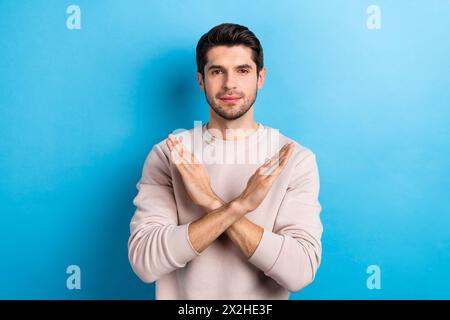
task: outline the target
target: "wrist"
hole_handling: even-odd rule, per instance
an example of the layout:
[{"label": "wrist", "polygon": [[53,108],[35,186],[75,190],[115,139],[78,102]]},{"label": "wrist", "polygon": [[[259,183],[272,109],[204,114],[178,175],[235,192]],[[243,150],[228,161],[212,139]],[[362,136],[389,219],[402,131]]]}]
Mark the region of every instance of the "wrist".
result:
[{"label": "wrist", "polygon": [[212,211],[217,209],[221,207],[225,204],[220,198],[215,195],[213,196],[212,196],[210,200],[206,206],[204,208],[207,212]]},{"label": "wrist", "polygon": [[240,215],[243,216],[250,212],[250,211],[246,203],[245,199],[240,196],[230,202],[230,206]]}]

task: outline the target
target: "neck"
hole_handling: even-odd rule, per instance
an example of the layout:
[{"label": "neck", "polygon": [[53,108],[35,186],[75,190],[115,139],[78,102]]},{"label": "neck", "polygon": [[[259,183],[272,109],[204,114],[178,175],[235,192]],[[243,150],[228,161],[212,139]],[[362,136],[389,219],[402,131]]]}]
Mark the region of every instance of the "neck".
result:
[{"label": "neck", "polygon": [[253,106],[248,112],[238,119],[230,120],[225,119],[219,116],[210,108],[210,118],[207,127],[208,130],[217,131],[215,132],[220,133],[220,137],[226,140],[237,140],[242,139],[252,134],[258,129],[259,125],[254,119],[253,114]]}]

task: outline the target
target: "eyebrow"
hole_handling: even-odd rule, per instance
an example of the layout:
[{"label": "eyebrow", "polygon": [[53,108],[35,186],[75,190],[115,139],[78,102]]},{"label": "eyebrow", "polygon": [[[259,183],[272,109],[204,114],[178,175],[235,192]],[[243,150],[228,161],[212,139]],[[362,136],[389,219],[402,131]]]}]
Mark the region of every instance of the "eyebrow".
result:
[{"label": "eyebrow", "polygon": [[[252,69],[252,66],[248,64],[242,64],[244,65],[239,65],[234,68],[239,69],[246,68],[248,69]],[[223,66],[219,65],[210,65],[212,66],[208,67],[208,71],[212,69],[224,69]]]}]

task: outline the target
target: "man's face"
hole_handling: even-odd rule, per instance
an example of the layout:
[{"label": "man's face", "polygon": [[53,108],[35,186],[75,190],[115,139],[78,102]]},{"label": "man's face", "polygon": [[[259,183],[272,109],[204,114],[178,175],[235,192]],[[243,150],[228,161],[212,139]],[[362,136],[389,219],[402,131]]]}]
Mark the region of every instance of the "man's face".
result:
[{"label": "man's face", "polygon": [[252,59],[252,50],[244,46],[240,45],[231,47],[223,46],[214,47],[207,52],[207,63],[204,68],[205,78],[198,72],[198,78],[199,84],[206,97],[208,103],[216,114],[227,120],[234,120],[244,115],[253,105],[256,99],[258,89],[262,88],[265,76],[265,68],[263,68],[257,76],[257,67],[255,63]]}]

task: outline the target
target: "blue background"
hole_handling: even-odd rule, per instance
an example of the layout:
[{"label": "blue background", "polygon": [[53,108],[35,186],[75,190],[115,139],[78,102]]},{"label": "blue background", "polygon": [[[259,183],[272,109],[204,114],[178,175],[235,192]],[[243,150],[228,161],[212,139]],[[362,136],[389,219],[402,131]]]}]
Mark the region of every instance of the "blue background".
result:
[{"label": "blue background", "polygon": [[[290,299],[383,299],[450,298],[450,209],[450,58],[450,2],[444,1],[234,1],[200,1],[0,1],[0,298],[43,299],[154,299],[154,285],[141,283],[131,270],[127,256],[129,223],[135,209],[132,202],[145,158],[153,145],[177,128],[191,129],[195,120],[208,121],[208,107],[196,81],[195,47],[201,35],[220,22],[233,22],[246,25],[259,37],[263,45],[268,76],[255,106],[256,120],[273,127],[316,152],[321,179],[320,197],[324,227],[322,264],[314,282],[300,293],[292,294]],[[366,8],[372,3],[381,7],[381,30],[368,30]],[[68,290],[66,268],[73,263],[81,267],[81,290]],[[71,3],[81,7],[81,30],[68,30],[66,9]],[[381,290],[369,290],[366,285],[368,265],[381,267]]]}]

